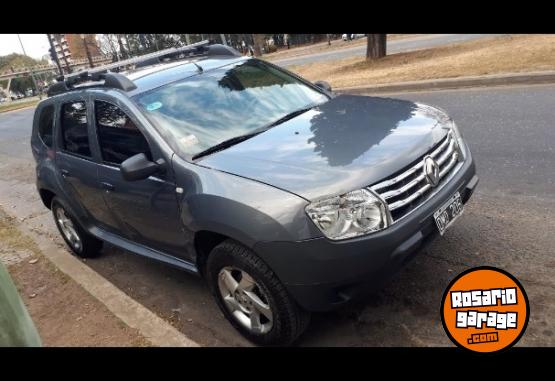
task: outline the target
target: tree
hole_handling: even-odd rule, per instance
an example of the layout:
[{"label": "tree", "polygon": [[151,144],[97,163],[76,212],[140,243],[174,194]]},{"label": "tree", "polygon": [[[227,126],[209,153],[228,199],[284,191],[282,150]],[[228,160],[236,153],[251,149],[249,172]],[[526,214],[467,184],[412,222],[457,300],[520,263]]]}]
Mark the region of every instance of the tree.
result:
[{"label": "tree", "polygon": [[127,46],[128,45],[124,45],[123,38],[121,34],[116,34],[116,38],[118,43],[119,51],[121,55],[122,58],[125,59],[129,58],[129,55],[127,51],[125,46]]},{"label": "tree", "polygon": [[366,59],[369,60],[378,59],[386,56],[386,34],[367,34],[367,48]]},{"label": "tree", "polygon": [[[187,36],[184,34],[116,34],[110,35],[106,34],[101,36],[100,41],[102,51],[113,56],[117,54],[123,59],[154,52],[173,47],[179,47],[185,45]],[[195,35],[187,35],[189,36],[197,36]]]},{"label": "tree", "polygon": [[120,48],[118,45],[117,35],[113,34],[99,34],[99,47],[101,51],[105,56],[118,57],[120,56]]},{"label": "tree", "polygon": [[[7,71],[16,72],[23,69],[41,65],[47,65],[47,60],[36,60],[28,56],[15,53],[4,56],[0,56],[0,72]],[[34,89],[34,85],[31,76],[27,75],[16,78],[13,78],[10,83],[10,91],[23,94],[29,89]],[[4,84],[0,87],[6,86]]]},{"label": "tree", "polygon": [[254,53],[256,57],[258,57],[262,55],[262,48],[265,44],[265,35],[263,34],[253,34],[252,36],[254,43]]},{"label": "tree", "polygon": [[30,76],[23,76],[25,77],[21,77],[12,79],[10,89],[13,93],[19,94],[23,94],[24,95],[28,89],[33,89],[34,87],[33,82]]},{"label": "tree", "polygon": [[36,60],[31,57],[16,53],[14,53],[4,56],[0,56],[0,72],[5,71],[9,71],[12,69],[15,71],[22,68],[31,67],[41,65],[45,65],[49,63],[45,60]]}]

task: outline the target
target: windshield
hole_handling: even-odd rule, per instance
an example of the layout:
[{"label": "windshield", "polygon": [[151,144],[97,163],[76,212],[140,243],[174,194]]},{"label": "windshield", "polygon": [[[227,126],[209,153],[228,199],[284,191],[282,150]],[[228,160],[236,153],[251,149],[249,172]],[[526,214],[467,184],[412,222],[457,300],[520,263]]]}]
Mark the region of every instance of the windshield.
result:
[{"label": "windshield", "polygon": [[135,99],[147,117],[161,133],[165,137],[176,143],[180,151],[188,155],[194,155],[229,139],[251,133],[280,119],[297,110],[320,104],[328,100],[327,96],[306,85],[294,77],[261,61],[251,60],[217,69],[175,82],[136,96]]}]

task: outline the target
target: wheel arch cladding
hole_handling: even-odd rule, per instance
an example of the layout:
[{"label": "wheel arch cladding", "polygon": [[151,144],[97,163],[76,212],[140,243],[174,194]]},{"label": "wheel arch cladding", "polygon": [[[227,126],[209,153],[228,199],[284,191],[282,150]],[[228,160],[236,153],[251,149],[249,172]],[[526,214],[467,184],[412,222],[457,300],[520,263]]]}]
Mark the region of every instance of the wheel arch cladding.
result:
[{"label": "wheel arch cladding", "polygon": [[51,210],[51,204],[53,199],[56,195],[55,193],[47,189],[43,188],[39,190],[39,194],[42,201],[45,207],[46,207]]},{"label": "wheel arch cladding", "polygon": [[195,233],[194,240],[194,249],[195,247],[197,265],[200,274],[203,276],[205,275],[206,262],[209,255],[212,250],[218,245],[225,240],[230,238],[226,236],[212,231],[202,230]]}]

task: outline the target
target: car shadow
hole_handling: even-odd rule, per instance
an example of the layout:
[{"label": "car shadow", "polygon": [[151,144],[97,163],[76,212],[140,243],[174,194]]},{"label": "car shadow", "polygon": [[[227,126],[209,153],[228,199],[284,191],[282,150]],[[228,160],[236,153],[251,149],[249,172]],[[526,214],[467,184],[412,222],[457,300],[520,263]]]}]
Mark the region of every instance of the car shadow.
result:
[{"label": "car shadow", "polygon": [[252,345],[234,330],[224,317],[218,308],[205,282],[199,277],[168,265],[143,257],[134,254],[105,243],[102,254],[99,258],[91,259],[85,261],[89,266],[135,300],[167,321],[191,339],[204,346],[248,346]]}]

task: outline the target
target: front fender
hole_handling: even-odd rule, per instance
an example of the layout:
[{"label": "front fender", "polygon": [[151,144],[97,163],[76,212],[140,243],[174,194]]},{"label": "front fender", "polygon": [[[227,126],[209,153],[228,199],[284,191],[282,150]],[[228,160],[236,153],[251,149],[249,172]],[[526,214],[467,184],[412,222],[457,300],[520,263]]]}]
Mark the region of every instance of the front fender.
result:
[{"label": "front fender", "polygon": [[259,241],[294,241],[316,237],[320,233],[306,215],[304,209],[308,202],[303,198],[280,189],[245,178],[192,164],[177,158],[173,161],[177,185],[183,189],[179,202],[181,206],[181,218],[184,226],[194,232],[205,230],[221,234],[235,239],[251,248]]},{"label": "front fender", "polygon": [[308,233],[302,223],[304,217],[296,214],[304,211],[304,203],[297,200],[283,199],[276,202],[275,209],[269,210],[252,205],[250,200],[244,200],[238,201],[212,194],[203,194],[190,197],[182,209],[182,217],[185,225],[196,231],[206,230],[218,233],[233,238],[252,248],[258,241],[288,241],[297,240]]}]

